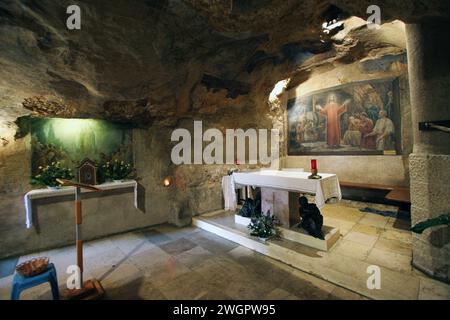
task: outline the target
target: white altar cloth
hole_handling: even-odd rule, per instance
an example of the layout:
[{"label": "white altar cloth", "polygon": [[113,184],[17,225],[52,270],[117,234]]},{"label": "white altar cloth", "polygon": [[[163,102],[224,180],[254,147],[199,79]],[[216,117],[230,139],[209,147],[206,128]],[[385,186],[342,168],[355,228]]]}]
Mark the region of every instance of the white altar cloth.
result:
[{"label": "white altar cloth", "polygon": [[233,177],[234,183],[245,185],[278,189],[289,191],[315,194],[315,202],[318,208],[322,208],[328,199],[333,198],[342,199],[341,191],[338,179],[336,174],[320,173],[321,179],[308,179],[308,176],[312,174],[308,172],[292,171],[263,170],[259,171],[239,172],[233,172]]},{"label": "white altar cloth", "polygon": [[[30,229],[33,224],[32,205],[32,200],[42,198],[48,198],[60,196],[71,195],[75,195],[76,187],[63,187],[59,189],[38,189],[32,190],[25,194],[24,199],[25,208],[26,214],[26,227]],[[137,182],[134,180],[127,180],[120,182],[109,182],[94,186],[103,190],[108,190],[121,189],[130,187],[134,187],[134,206],[138,209],[137,192]],[[82,193],[95,192],[90,190],[82,189],[81,191]]]}]

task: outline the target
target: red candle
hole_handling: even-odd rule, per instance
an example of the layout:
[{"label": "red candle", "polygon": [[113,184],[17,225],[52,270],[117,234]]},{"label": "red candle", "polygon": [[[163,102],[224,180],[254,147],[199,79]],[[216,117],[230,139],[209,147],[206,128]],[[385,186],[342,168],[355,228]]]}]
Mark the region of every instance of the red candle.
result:
[{"label": "red candle", "polygon": [[311,162],[311,170],[317,170],[317,161],[316,159],[312,159]]}]

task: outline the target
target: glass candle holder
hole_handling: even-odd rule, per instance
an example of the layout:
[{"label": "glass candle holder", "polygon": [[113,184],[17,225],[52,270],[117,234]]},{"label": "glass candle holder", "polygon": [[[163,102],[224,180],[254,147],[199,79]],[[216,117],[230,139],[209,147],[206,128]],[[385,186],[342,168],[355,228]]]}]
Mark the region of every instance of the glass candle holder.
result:
[{"label": "glass candle holder", "polygon": [[316,159],[312,159],[311,162],[311,172],[313,175],[317,175],[317,161]]}]

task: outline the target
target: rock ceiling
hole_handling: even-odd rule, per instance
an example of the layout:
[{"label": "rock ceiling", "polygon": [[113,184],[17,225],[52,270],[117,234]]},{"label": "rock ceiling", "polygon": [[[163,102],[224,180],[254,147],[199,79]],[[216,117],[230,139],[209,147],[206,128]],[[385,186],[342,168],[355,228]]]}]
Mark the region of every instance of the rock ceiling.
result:
[{"label": "rock ceiling", "polygon": [[[17,117],[31,113],[43,116],[76,117],[96,117],[147,125],[156,122],[171,125],[174,119],[195,115],[213,115],[223,108],[237,105],[254,106],[266,101],[271,89],[279,80],[291,77],[296,84],[307,78],[309,69],[326,64],[347,63],[363,58],[402,53],[405,49],[404,39],[394,29],[391,39],[384,39],[374,31],[368,30],[360,20],[351,19],[346,21],[344,30],[336,35],[324,35],[321,25],[328,16],[338,15],[342,20],[352,16],[367,17],[366,8],[372,1],[280,0],[222,0],[117,0],[77,1],[82,11],[81,30],[68,30],[65,25],[67,17],[66,8],[74,1],[36,0],[1,0],[0,6],[0,118],[4,121],[14,121]],[[384,23],[398,19],[406,22],[414,22],[437,17],[449,18],[450,2],[437,0],[378,1]]]}]

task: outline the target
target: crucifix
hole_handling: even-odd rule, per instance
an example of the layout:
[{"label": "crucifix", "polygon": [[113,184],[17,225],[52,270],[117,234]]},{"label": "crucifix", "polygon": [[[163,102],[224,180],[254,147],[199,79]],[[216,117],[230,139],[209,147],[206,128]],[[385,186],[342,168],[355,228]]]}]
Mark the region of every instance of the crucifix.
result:
[{"label": "crucifix", "polygon": [[81,289],[69,289],[68,291],[67,298],[71,300],[77,299],[90,300],[100,299],[104,294],[104,290],[100,283],[97,279],[90,279],[84,282],[83,279],[83,244],[81,228],[82,222],[81,188],[97,192],[102,190],[92,185],[73,182],[72,181],[58,178],[57,181],[64,186],[71,186],[75,187],[75,218],[76,244],[77,262],[80,272],[80,278],[79,282],[81,285]]}]

